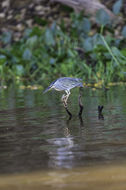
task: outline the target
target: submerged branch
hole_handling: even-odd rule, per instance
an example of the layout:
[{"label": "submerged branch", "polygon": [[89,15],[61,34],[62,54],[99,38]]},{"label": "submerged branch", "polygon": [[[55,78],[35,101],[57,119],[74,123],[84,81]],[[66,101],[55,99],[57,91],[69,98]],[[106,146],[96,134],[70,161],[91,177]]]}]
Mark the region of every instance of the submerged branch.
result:
[{"label": "submerged branch", "polygon": [[79,95],[78,99],[80,110],[78,116],[81,117],[83,110],[83,106],[81,98],[81,87],[79,90]]}]

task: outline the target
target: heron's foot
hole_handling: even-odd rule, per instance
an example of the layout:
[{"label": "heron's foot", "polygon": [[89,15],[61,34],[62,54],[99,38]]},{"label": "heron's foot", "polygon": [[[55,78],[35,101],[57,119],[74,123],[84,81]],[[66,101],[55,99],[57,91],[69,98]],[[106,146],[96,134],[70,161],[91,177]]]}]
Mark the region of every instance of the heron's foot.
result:
[{"label": "heron's foot", "polygon": [[67,103],[65,102],[63,102],[64,107],[67,108]]},{"label": "heron's foot", "polygon": [[67,103],[66,98],[63,102],[64,107],[67,108]]},{"label": "heron's foot", "polygon": [[61,101],[64,102],[66,98],[66,95],[64,93],[61,98]]}]

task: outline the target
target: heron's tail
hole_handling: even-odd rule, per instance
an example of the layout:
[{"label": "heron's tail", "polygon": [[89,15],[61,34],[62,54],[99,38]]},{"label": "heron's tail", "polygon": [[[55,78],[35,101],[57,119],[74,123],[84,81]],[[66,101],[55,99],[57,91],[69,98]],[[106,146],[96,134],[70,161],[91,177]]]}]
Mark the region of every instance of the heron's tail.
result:
[{"label": "heron's tail", "polygon": [[50,90],[51,90],[51,87],[50,86],[44,90],[43,93],[44,94]]}]

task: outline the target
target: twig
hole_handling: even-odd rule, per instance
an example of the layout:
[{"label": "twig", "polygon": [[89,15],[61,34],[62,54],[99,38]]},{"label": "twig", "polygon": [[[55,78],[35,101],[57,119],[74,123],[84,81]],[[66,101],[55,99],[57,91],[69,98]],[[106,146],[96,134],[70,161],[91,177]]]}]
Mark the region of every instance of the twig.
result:
[{"label": "twig", "polygon": [[103,120],[104,118],[103,113],[102,115],[102,111],[104,107],[99,105],[98,108],[98,118]]},{"label": "twig", "polygon": [[81,87],[79,90],[79,95],[78,99],[80,110],[78,116],[81,117],[83,110],[83,105],[81,99]]},{"label": "twig", "polygon": [[71,113],[68,109],[66,105],[65,109],[69,116],[69,120],[70,119],[72,118],[72,114]]}]

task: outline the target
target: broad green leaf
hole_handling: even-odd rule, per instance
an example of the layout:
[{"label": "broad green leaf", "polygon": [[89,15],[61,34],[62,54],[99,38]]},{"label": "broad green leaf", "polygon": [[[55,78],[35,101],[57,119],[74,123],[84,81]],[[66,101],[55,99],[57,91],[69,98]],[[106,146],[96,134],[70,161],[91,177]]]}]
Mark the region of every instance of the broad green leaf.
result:
[{"label": "broad green leaf", "polygon": [[89,32],[91,28],[91,24],[89,20],[90,19],[84,18],[82,24],[82,28],[85,33],[88,33]]},{"label": "broad green leaf", "polygon": [[116,15],[119,14],[122,6],[122,0],[118,0],[114,3],[113,8],[114,15],[115,13]]},{"label": "broad green leaf", "polygon": [[24,73],[24,69],[22,65],[16,65],[16,74],[18,75],[22,75]]},{"label": "broad green leaf", "polygon": [[126,58],[126,48],[125,48],[121,50],[121,52]]},{"label": "broad green leaf", "polygon": [[0,61],[2,59],[6,59],[6,56],[4,55],[0,55]]},{"label": "broad green leaf", "polygon": [[50,29],[47,29],[45,33],[45,41],[48,46],[52,45],[53,47],[55,44],[55,42],[54,37]]},{"label": "broad green leaf", "polygon": [[85,49],[85,51],[89,52],[87,51],[92,51],[93,48],[92,39],[90,36],[89,38],[85,39],[83,44],[83,48]]},{"label": "broad green leaf", "polygon": [[126,38],[126,24],[123,28],[122,33],[123,37]]},{"label": "broad green leaf", "polygon": [[121,72],[121,74],[123,74],[126,78],[126,72]]},{"label": "broad green leaf", "polygon": [[99,9],[96,14],[96,22],[101,25],[105,25],[109,23],[110,23],[110,18],[106,11],[103,9]]},{"label": "broad green leaf", "polygon": [[9,31],[5,32],[4,32],[2,36],[2,40],[4,44],[9,44],[11,41],[12,37],[12,33]]},{"label": "broad green leaf", "polygon": [[20,60],[18,57],[14,56],[13,55],[11,59],[12,63],[17,64],[18,60],[19,62]]},{"label": "broad green leaf", "polygon": [[26,48],[23,54],[23,59],[26,60],[31,60],[32,56],[32,55],[31,51],[27,48],[27,50]]},{"label": "broad green leaf", "polygon": [[33,48],[34,45],[36,45],[38,38],[36,35],[34,36],[33,36],[29,38],[28,39],[26,43],[29,47],[29,48]]},{"label": "broad green leaf", "polygon": [[55,34],[57,29],[56,22],[55,22],[51,25],[50,29],[53,34]]},{"label": "broad green leaf", "polygon": [[104,43],[100,37],[101,36],[97,33],[92,37],[93,45],[95,46],[99,45],[103,45],[104,47]]},{"label": "broad green leaf", "polygon": [[113,53],[117,58],[117,59],[121,61],[122,59],[122,61],[125,60],[124,64],[125,63],[126,65],[126,58],[116,47],[112,47],[112,51]]},{"label": "broad green leaf", "polygon": [[49,62],[52,66],[53,65],[56,63],[56,59],[52,58],[50,58]]},{"label": "broad green leaf", "polygon": [[27,38],[31,35],[32,31],[32,29],[31,28],[27,28],[24,32],[24,37]]},{"label": "broad green leaf", "polygon": [[4,64],[6,60],[6,56],[1,54],[0,57],[0,64]]}]

